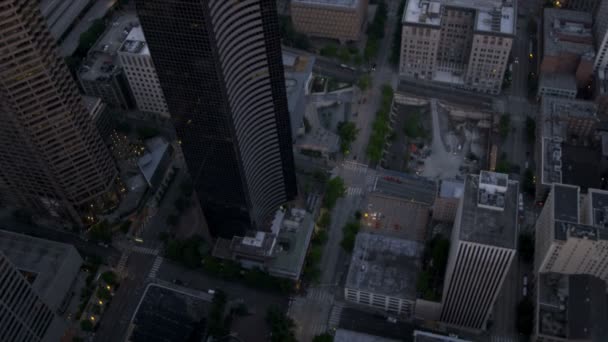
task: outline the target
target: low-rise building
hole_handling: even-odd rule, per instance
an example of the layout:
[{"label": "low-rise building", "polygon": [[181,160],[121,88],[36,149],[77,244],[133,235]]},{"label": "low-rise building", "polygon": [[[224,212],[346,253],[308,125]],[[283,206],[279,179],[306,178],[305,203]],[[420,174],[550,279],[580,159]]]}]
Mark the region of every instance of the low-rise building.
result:
[{"label": "low-rise building", "polygon": [[286,88],[292,135],[292,139],[295,141],[296,137],[303,135],[305,133],[304,116],[306,109],[306,95],[308,95],[308,89],[309,83],[312,77],[312,72],[315,60],[314,55],[302,54],[283,48],[283,64],[285,76]]},{"label": "low-rise building", "polygon": [[368,0],[291,0],[291,16],[295,30],[311,36],[336,39],[342,42],[351,41],[358,41],[366,23],[367,17]]},{"label": "low-rise building", "polygon": [[375,178],[373,187],[367,198],[367,207],[362,219],[362,229],[366,231],[398,237],[410,240],[425,241],[427,224],[430,218],[430,211],[435,201],[436,189],[436,183],[423,178],[393,171],[382,170]]},{"label": "low-rise building", "polygon": [[117,53],[128,35],[131,29],[139,25],[136,15],[131,13],[114,16],[112,23],[89,51],[87,56],[77,73],[78,79],[86,95],[101,98],[109,107],[124,109],[129,109],[133,107],[133,103],[128,83],[118,58]]},{"label": "low-rise building", "polygon": [[73,287],[83,261],[74,246],[15,233],[0,229],[0,250],[10,261],[16,269],[20,271],[29,282],[32,289],[53,312],[64,312],[73,294]]},{"label": "low-rise building", "polygon": [[412,319],[416,298],[416,286],[418,275],[421,265],[421,258],[424,247],[422,242],[408,240],[377,234],[363,232],[357,235],[349,269],[345,284],[344,295],[347,301],[367,306],[382,312],[388,312],[405,319]]},{"label": "low-rise building", "polygon": [[139,26],[134,26],[130,30],[122,45],[117,52],[131,91],[137,107],[140,111],[156,113],[162,117],[169,118],[170,116],[163,92],[160,85],[157,73],[146,42],[142,28]]},{"label": "low-rise building", "polygon": [[293,208],[289,210],[278,210],[269,231],[250,231],[244,236],[235,236],[231,239],[217,238],[213,251],[213,255],[220,258],[238,261],[242,267],[250,269],[259,268],[274,276],[296,280],[300,278],[314,227],[314,221],[311,215],[303,209]]},{"label": "low-rise building", "polygon": [[539,98],[545,96],[552,96],[570,99],[575,99],[578,91],[575,74],[565,73],[547,73],[542,74],[540,78],[537,95]]},{"label": "low-rise building", "polygon": [[606,284],[599,278],[589,275],[569,275],[557,273],[541,273],[537,280],[537,298],[535,308],[535,318],[534,341],[555,342],[578,341],[599,342],[608,340],[608,309],[606,293]]},{"label": "low-rise building", "polygon": [[433,219],[442,222],[454,222],[459,204],[464,192],[464,182],[457,180],[443,180],[440,184],[439,191],[433,207]]},{"label": "low-rise building", "polygon": [[608,191],[594,189],[590,189],[586,196],[581,196],[579,187],[570,185],[556,183],[552,185],[551,191],[537,220],[535,230],[535,272],[555,272],[567,274],[589,274],[608,282]]}]

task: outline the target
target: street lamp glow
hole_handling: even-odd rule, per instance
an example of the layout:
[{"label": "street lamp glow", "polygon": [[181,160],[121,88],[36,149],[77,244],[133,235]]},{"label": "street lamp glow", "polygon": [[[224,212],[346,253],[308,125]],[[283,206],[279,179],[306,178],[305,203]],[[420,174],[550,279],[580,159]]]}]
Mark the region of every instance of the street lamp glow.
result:
[{"label": "street lamp glow", "polygon": [[95,317],[94,316],[90,316],[90,320],[93,321],[95,321]]}]

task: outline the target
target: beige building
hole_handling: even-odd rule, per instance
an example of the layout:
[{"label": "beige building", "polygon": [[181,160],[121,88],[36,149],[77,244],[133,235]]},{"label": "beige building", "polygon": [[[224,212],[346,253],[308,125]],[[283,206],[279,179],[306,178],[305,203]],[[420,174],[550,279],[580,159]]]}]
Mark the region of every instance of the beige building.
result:
[{"label": "beige building", "polygon": [[400,75],[404,77],[447,83],[466,89],[495,94],[500,92],[515,32],[516,22],[515,2],[507,0],[408,0],[403,15],[400,67]]},{"label": "beige building", "polygon": [[349,41],[357,41],[360,37],[366,22],[368,4],[368,0],[291,0],[291,15],[294,27],[297,31],[311,36],[336,39],[342,42]]},{"label": "beige building", "polygon": [[157,73],[154,65],[141,27],[137,26],[132,28],[122,45],[117,52],[123,69],[126,75],[130,88],[138,109],[142,111],[155,113],[166,118],[170,117],[164,95],[160,85]]},{"label": "beige building", "polygon": [[464,191],[464,184],[462,181],[454,180],[445,180],[440,183],[438,194],[433,207],[433,219],[442,222],[454,222],[459,204]]},{"label": "beige building", "polygon": [[608,282],[608,192],[603,190],[590,189],[587,196],[581,197],[579,187],[557,183],[553,185],[544,207],[537,221],[536,226],[535,272],[556,272],[566,274],[590,274]]}]

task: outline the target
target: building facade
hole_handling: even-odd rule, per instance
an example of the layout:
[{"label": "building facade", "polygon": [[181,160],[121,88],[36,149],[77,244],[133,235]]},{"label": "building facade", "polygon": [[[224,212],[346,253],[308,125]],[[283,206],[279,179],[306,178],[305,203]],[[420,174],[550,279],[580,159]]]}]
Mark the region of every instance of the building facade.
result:
[{"label": "building facade", "polygon": [[586,274],[593,275],[608,282],[608,191],[590,189],[587,195],[581,199],[579,187],[565,184],[553,184],[551,191],[537,220],[536,227],[535,272],[556,272],[566,274]]},{"label": "building facade", "polygon": [[295,30],[305,34],[317,37],[337,39],[342,42],[359,40],[367,19],[368,0],[293,0],[291,3],[291,16]]},{"label": "building facade", "polygon": [[235,2],[212,0],[186,2],[175,0],[147,0],[136,2],[139,16],[167,103],[180,140],[184,156],[213,234],[229,236],[242,233],[249,228],[266,229],[278,207],[296,196],[296,188],[290,122],[285,87],[276,4],[270,0],[255,0]]},{"label": "building facade", "polygon": [[3,23],[0,40],[0,117],[3,123],[0,127],[0,175],[15,205],[79,226],[90,223],[98,211],[103,210],[112,202],[117,171],[110,154],[96,130],[67,68],[56,52],[56,44],[47,29],[37,1],[31,0],[3,1],[0,11]]},{"label": "building facade", "polygon": [[67,34],[78,18],[85,10],[91,2],[91,0],[65,0],[61,1],[51,0],[39,0],[41,13],[45,18],[51,35],[57,40],[61,40],[63,36]]},{"label": "building facade", "polygon": [[508,179],[507,175],[483,171],[478,175],[468,175],[465,180],[465,187],[453,228],[442,299],[442,309],[440,321],[450,326],[476,331],[484,330],[490,314],[516,252],[518,183]]},{"label": "building facade", "polygon": [[599,4],[595,13],[593,28],[596,50],[597,48],[594,66],[594,71],[604,73],[608,67],[608,1],[604,0],[599,2]]},{"label": "building facade", "polygon": [[0,251],[0,294],[0,340],[6,341],[56,342],[60,340],[67,326],[66,322],[60,319],[41,299],[32,288],[21,272],[17,270],[8,258]]},{"label": "building facade", "polygon": [[137,107],[141,111],[150,112],[158,114],[162,117],[168,118],[170,117],[167,106],[150,53],[145,40],[142,29],[138,26],[132,28],[118,52],[121,64]]},{"label": "building facade", "polygon": [[498,0],[480,1],[408,0],[402,18],[402,33],[400,67],[400,76],[446,83],[466,89],[494,94],[498,94],[501,89],[515,32],[515,7],[514,2]]}]

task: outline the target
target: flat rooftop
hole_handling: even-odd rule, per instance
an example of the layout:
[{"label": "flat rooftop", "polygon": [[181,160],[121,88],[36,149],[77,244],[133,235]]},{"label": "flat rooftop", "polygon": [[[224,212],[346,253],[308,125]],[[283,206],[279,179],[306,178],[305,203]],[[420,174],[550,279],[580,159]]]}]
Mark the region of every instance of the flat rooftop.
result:
[{"label": "flat rooftop", "polygon": [[539,85],[540,89],[546,88],[547,89],[558,89],[563,91],[567,91],[575,93],[578,91],[577,87],[577,83],[576,76],[571,73],[562,73],[558,72],[552,73],[545,73],[547,72],[541,74]]},{"label": "flat rooftop", "polygon": [[302,4],[320,6],[336,7],[351,8],[357,8],[361,0],[291,0],[291,4]]},{"label": "flat rooftop", "polygon": [[198,294],[193,291],[186,292],[155,284],[149,284],[144,293],[131,323],[133,328],[132,332],[128,340],[134,342],[200,341],[204,339],[207,326],[207,319],[211,304],[212,297],[206,293]]},{"label": "flat rooftop", "polygon": [[515,7],[506,1],[500,0],[408,0],[402,19],[402,23],[420,24],[440,27],[442,12],[445,7],[466,9],[475,11],[476,15],[475,22],[475,31],[481,32],[507,34],[511,35],[515,33],[516,21]]},{"label": "flat rooftop", "polygon": [[430,207],[427,205],[374,192],[368,195],[367,206],[366,212],[363,218],[363,227],[365,230],[417,241],[424,241],[426,236],[426,231],[429,215]]},{"label": "flat rooftop", "polygon": [[562,184],[553,184],[553,199],[554,235],[554,239],[565,241],[570,237],[579,239],[583,238],[595,241],[600,240],[608,240],[608,226],[605,225],[604,217],[606,206],[608,203],[608,193],[605,191],[592,189],[589,195],[591,206],[588,208],[589,212],[598,214],[598,225],[593,224],[590,220],[586,220],[587,224],[581,222],[580,195],[580,189],[578,186]]},{"label": "flat rooftop", "polygon": [[291,120],[292,130],[292,137],[296,137],[299,129],[303,126],[303,119],[306,106],[307,85],[311,77],[315,59],[314,55],[308,55],[298,54],[283,50],[282,58],[284,67],[284,72],[288,105]]},{"label": "flat rooftop", "polygon": [[606,284],[600,279],[590,275],[567,275],[556,273],[540,273],[538,282],[539,292],[537,303],[538,313],[537,321],[539,334],[563,339],[585,341],[608,341],[608,328],[606,324],[608,320],[608,307],[606,297]]},{"label": "flat rooftop", "polygon": [[302,270],[314,228],[314,221],[312,215],[306,212],[301,214],[300,219],[295,219],[295,215],[287,215],[277,236],[277,244],[273,251],[273,255],[274,259],[269,263],[269,270],[271,273],[293,278],[298,279]]},{"label": "flat rooftop", "polygon": [[444,198],[462,198],[464,191],[464,182],[460,180],[442,180],[440,184],[439,197]]},{"label": "flat rooftop", "polygon": [[136,26],[131,29],[119,50],[120,53],[124,53],[140,55],[151,55],[141,26]]},{"label": "flat rooftop", "polygon": [[120,65],[117,59],[117,52],[121,47],[129,34],[132,28],[139,26],[139,21],[135,13],[131,13],[127,12],[113,17],[106,30],[90,50],[85,61],[79,71],[79,77],[84,80],[92,81],[111,76],[118,70]]},{"label": "flat rooftop", "polygon": [[60,307],[74,280],[77,275],[82,264],[82,259],[74,246],[15,233],[0,229],[0,249],[9,260],[14,264],[17,269],[26,274],[33,288],[51,308],[56,309]]},{"label": "flat rooftop", "polygon": [[431,205],[434,203],[437,192],[437,184],[434,182],[422,177],[394,171],[386,170],[381,170],[377,175],[372,192],[395,197],[422,204]]},{"label": "flat rooftop", "polygon": [[595,189],[590,189],[588,193],[590,199],[589,214],[589,223],[594,226],[608,229],[608,191]]},{"label": "flat rooftop", "polygon": [[593,23],[592,14],[587,12],[553,8],[544,8],[543,33],[544,37],[543,50],[545,56],[557,56],[563,53],[570,53],[581,56],[587,54],[594,54],[592,23]]},{"label": "flat rooftop", "polygon": [[460,240],[506,248],[516,248],[517,232],[518,182],[507,179],[504,192],[500,191],[501,200],[497,200],[499,192],[497,189],[493,195],[490,189],[487,191],[490,196],[496,196],[496,206],[491,202],[480,202],[484,185],[480,181],[480,175],[467,175],[465,182],[465,187],[462,204],[462,214],[459,222]]},{"label": "flat rooftop", "polygon": [[345,285],[346,288],[412,300],[416,298],[416,284],[421,264],[421,258],[424,247],[423,243],[369,233],[358,233]]},{"label": "flat rooftop", "polygon": [[579,223],[579,187],[571,185],[561,184],[553,184],[553,203],[554,219],[568,222]]}]

